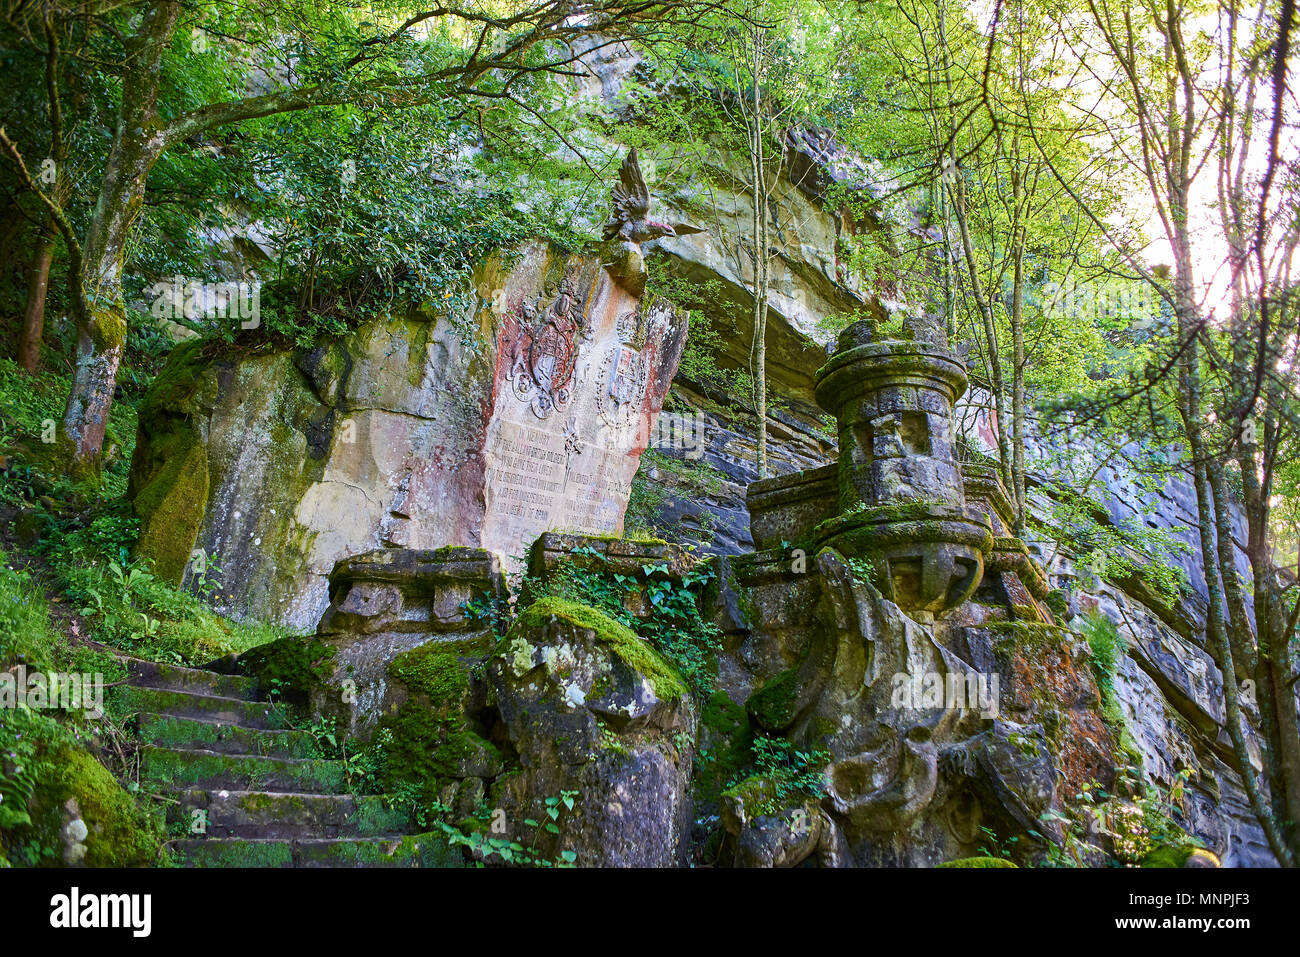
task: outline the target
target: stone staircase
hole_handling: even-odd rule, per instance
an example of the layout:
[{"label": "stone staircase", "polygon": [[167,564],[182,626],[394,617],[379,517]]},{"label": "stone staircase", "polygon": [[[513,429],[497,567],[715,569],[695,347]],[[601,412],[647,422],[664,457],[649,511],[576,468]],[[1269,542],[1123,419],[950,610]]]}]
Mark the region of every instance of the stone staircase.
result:
[{"label": "stone staircase", "polygon": [[141,785],[148,790],[175,799],[168,817],[192,836],[172,842],[181,862],[192,867],[382,867],[455,866],[461,859],[440,834],[405,835],[406,815],[389,808],[382,796],[350,794],[343,761],[322,758],[316,740],[310,733],[285,728],[282,710],[260,697],[255,679],[127,658],[128,683],[118,689],[114,709],[135,714],[141,742]]}]

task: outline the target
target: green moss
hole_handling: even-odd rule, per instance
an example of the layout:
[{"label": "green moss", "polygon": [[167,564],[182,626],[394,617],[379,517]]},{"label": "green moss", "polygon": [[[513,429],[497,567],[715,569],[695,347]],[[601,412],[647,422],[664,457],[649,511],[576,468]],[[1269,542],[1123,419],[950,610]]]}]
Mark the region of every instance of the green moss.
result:
[{"label": "green moss", "polygon": [[457,721],[412,701],[406,701],[394,715],[386,715],[380,721],[379,730],[383,745],[383,768],[379,775],[379,784],[386,791],[395,791],[405,784],[415,784],[427,795],[436,794],[438,781],[463,776],[467,760],[482,756],[490,762],[501,763],[500,753],[495,746]]},{"label": "green moss", "polygon": [[191,555],[206,508],[209,490],[207,448],[187,423],[160,438],[151,452],[162,460],[161,465],[135,493],[132,504],[140,521],[140,531],[135,550],[135,555],[152,561],[154,575],[173,585],[180,584]]},{"label": "green moss", "polygon": [[[1183,868],[1189,859],[1195,854],[1207,854],[1203,850],[1191,844],[1166,844],[1158,847],[1149,852],[1141,859],[1140,866],[1144,868]],[[1217,867],[1217,857],[1214,862]]]},{"label": "green moss", "polygon": [[360,836],[401,833],[409,824],[409,816],[404,809],[389,806],[383,798],[375,796],[356,798],[356,813],[352,819]]},{"label": "green moss", "polygon": [[469,776],[466,762],[484,759],[491,764],[501,764],[501,755],[496,746],[479,735],[469,730],[463,728],[448,733],[445,739],[437,748],[433,758],[433,767],[438,776],[461,777]]},{"label": "green moss", "polygon": [[147,441],[141,445],[131,467],[129,494],[140,523],[140,534],[134,554],[153,561],[155,574],[173,584],[179,584],[188,562],[207,503],[209,488],[207,450],[191,423],[177,417],[176,410],[186,406],[208,364],[204,340],[191,340],[174,348],[140,404],[138,419]]},{"label": "green moss", "polygon": [[1067,634],[1063,628],[1038,621],[1021,619],[1008,621],[988,621],[979,626],[1001,637],[999,644],[1005,643],[1011,646],[1027,650],[1048,647],[1054,644],[1063,644],[1067,639]]},{"label": "green moss", "polygon": [[193,392],[200,377],[210,362],[206,353],[209,342],[202,339],[191,339],[177,345],[169,352],[167,361],[152,382],[139,408],[140,420],[147,420],[189,397]]},{"label": "green moss", "polygon": [[1008,859],[982,856],[951,860],[937,865],[938,868],[1017,868],[1016,864]]},{"label": "green moss", "polygon": [[450,641],[432,641],[397,656],[386,668],[390,677],[400,681],[414,692],[426,695],[433,706],[438,707],[459,702],[470,684],[470,668],[475,660],[479,660],[488,653],[489,647],[485,639]]},{"label": "green moss", "polygon": [[[619,542],[623,541],[647,545],[665,546],[669,542],[643,530],[627,530],[623,535],[605,534],[598,534],[577,530],[568,530],[561,528],[552,530],[556,533],[576,536],[592,542]],[[535,542],[533,547],[537,547]]]},{"label": "green moss", "polygon": [[312,689],[333,672],[332,661],[336,651],[317,637],[289,636],[254,647],[239,657],[240,667],[245,673],[257,678],[261,690],[295,705],[304,706],[308,703]]},{"label": "green moss", "polygon": [[95,867],[124,867],[155,863],[164,836],[161,824],[141,810],[105,767],[86,751],[67,747],[51,761],[59,768],[58,774],[36,793],[36,802],[41,809],[40,818],[46,830],[54,830],[55,839],[64,822],[66,801],[74,800],[88,832],[83,842],[86,849],[85,864]]},{"label": "green moss", "polygon": [[925,521],[933,519],[937,510],[941,518],[945,517],[952,507],[950,503],[935,501],[910,501],[881,505],[871,505],[861,504],[851,511],[861,511],[867,513],[872,521],[886,522]]},{"label": "green moss", "polygon": [[779,731],[787,727],[794,721],[798,689],[797,680],[798,668],[792,667],[780,672],[769,680],[749,698],[746,704],[746,711],[754,723],[768,730]]},{"label": "green moss", "polygon": [[315,759],[289,760],[209,753],[196,751],[148,749],[140,776],[163,787],[219,787],[249,790],[259,790],[277,787],[314,793],[342,793],[346,781],[346,771],[341,761]]},{"label": "green moss", "polygon": [[677,700],[687,693],[686,685],[676,670],[662,655],[628,628],[594,607],[569,599],[547,596],[530,605],[519,617],[507,637],[514,638],[522,631],[545,628],[551,621],[560,620],[595,633],[598,641],[604,644],[627,665],[650,681],[658,697],[665,700]]},{"label": "green moss", "polygon": [[734,800],[743,807],[746,817],[753,817],[776,812],[779,796],[777,784],[768,776],[751,775],[722,792],[722,800]]},{"label": "green moss", "polygon": [[748,589],[744,586],[733,575],[727,580],[736,599],[737,606],[745,623],[751,627],[762,619]]},{"label": "green moss", "polygon": [[199,867],[242,868],[283,868],[292,866],[293,860],[292,842],[287,841],[238,840],[207,843],[198,846],[189,863]]}]

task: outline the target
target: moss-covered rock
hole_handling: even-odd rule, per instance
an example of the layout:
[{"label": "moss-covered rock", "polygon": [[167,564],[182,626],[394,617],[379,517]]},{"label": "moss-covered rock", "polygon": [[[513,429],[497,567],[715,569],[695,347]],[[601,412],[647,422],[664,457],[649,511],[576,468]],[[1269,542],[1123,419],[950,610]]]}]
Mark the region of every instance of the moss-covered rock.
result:
[{"label": "moss-covered rock", "polygon": [[170,584],[179,584],[189,561],[207,505],[209,488],[207,449],[190,426],[176,428],[157,443],[154,450],[163,462],[140,487],[133,500],[136,514],[140,520],[140,531],[135,554],[152,561],[154,574]]},{"label": "moss-covered rock", "polygon": [[798,669],[793,667],[781,671],[770,679],[747,700],[746,710],[752,722],[763,728],[772,731],[781,731],[790,726],[797,714],[798,687]]},{"label": "moss-covered rock", "polygon": [[606,646],[629,667],[643,676],[653,685],[656,696],[665,700],[681,699],[688,691],[679,673],[660,653],[626,626],[599,610],[583,603],[549,595],[532,604],[520,615],[507,638],[516,637],[529,630],[544,627],[552,621],[561,620],[595,633],[597,640]]},{"label": "moss-covered rock", "polygon": [[766,814],[770,814],[777,810],[778,791],[776,783],[768,776],[752,775],[744,779],[722,792],[721,796],[724,808],[731,807],[737,812],[737,817],[742,821]]},{"label": "moss-covered rock", "polygon": [[505,762],[498,748],[473,730],[461,720],[449,718],[413,701],[408,701],[399,708],[396,714],[386,716],[379,722],[379,730],[384,741],[384,761],[380,784],[386,790],[393,791],[404,785],[415,785],[427,796],[436,795],[439,785],[449,780],[472,777],[491,778],[503,772]]},{"label": "moss-covered rock", "polygon": [[1219,868],[1221,864],[1217,856],[1211,852],[1192,844],[1164,844],[1150,851],[1140,861],[1141,868]]},{"label": "moss-covered rock", "polygon": [[44,846],[64,845],[63,863],[82,863],[94,867],[122,867],[155,864],[164,835],[160,821],[143,812],[107,769],[85,750],[69,747],[52,756],[50,764],[59,770],[38,788],[32,799],[33,822]]},{"label": "moss-covered rock", "polygon": [[952,860],[937,865],[938,868],[1017,868],[1016,864],[1004,858],[980,856]]},{"label": "moss-covered rock", "polygon": [[263,693],[273,695],[295,706],[306,706],[312,693],[333,671],[331,663],[336,651],[316,637],[289,636],[256,647],[242,655],[239,660],[241,669],[247,674],[256,678]]},{"label": "moss-covered rock", "polygon": [[523,610],[506,636],[501,655],[490,663],[488,673],[499,717],[492,739],[519,756],[519,773],[508,776],[490,792],[509,822],[544,818],[564,794],[572,797],[572,807],[555,822],[555,830],[534,835],[526,829],[510,830],[510,838],[529,844],[536,838],[538,853],[549,860],[567,850],[580,866],[665,866],[684,863],[691,818],[689,787],[695,737],[695,704],[679,674],[656,650],[625,626],[596,609],[576,601],[547,596]]},{"label": "moss-covered rock", "polygon": [[486,637],[473,639],[432,641],[399,655],[387,667],[389,676],[402,682],[412,693],[424,695],[435,709],[460,704],[471,685],[471,669],[490,652],[490,642]]}]

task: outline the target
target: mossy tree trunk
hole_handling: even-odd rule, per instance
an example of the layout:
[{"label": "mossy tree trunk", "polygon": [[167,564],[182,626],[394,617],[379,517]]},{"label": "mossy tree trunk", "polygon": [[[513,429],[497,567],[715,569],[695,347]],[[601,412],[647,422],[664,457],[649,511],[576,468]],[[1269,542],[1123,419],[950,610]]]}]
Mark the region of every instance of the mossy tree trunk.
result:
[{"label": "mossy tree trunk", "polygon": [[128,325],[122,283],[129,230],[143,206],[147,177],[168,143],[157,111],[162,59],[183,9],[180,3],[157,3],[144,14],[138,33],[128,39],[127,68],[122,79],[122,98],[118,122],[100,190],[85,239],[79,274],[72,279],[80,286],[76,310],[77,338],[76,370],[61,426],[73,475],[96,473],[125,343]]},{"label": "mossy tree trunk", "polygon": [[54,255],[55,238],[53,225],[51,221],[43,226],[37,238],[28,277],[26,306],[24,312],[21,337],[17,358],[20,366],[29,373],[35,373],[38,369],[43,336],[45,309],[50,271]]}]

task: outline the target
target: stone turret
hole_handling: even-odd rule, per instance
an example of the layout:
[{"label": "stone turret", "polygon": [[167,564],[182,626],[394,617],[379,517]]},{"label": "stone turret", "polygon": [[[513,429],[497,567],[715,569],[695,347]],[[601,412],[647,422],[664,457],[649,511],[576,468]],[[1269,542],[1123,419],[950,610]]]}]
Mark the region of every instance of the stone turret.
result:
[{"label": "stone turret", "polygon": [[[874,584],[903,609],[920,617],[941,614],[965,602],[980,584],[994,538],[987,512],[967,504],[962,473],[953,452],[952,407],[968,386],[965,366],[937,337],[877,340],[869,323],[861,321],[845,329],[830,360],[816,375],[817,402],[838,421],[839,457],[836,469],[755,483],[748,492],[755,528],[768,540],[780,529],[785,539],[807,541],[816,548],[829,547],[868,566]],[[808,501],[820,502],[820,508],[808,509]],[[796,496],[804,504],[793,508]]]}]

